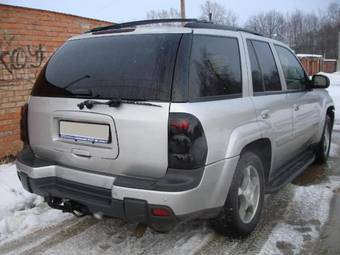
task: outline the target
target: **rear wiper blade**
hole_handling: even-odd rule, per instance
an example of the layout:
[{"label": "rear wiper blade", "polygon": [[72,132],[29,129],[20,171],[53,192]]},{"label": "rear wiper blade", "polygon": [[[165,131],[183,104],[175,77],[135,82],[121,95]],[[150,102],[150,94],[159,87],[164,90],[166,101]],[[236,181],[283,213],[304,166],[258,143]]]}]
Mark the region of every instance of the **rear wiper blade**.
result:
[{"label": "rear wiper blade", "polygon": [[84,75],[80,77],[75,79],[64,86],[63,89],[66,89],[72,86],[82,80],[87,79],[91,77],[90,75]]},{"label": "rear wiper blade", "polygon": [[161,105],[154,104],[150,103],[137,101],[133,100],[121,99],[117,98],[119,99],[111,99],[105,102],[98,101],[92,100],[86,100],[78,104],[77,105],[80,110],[84,109],[85,106],[88,109],[92,109],[94,105],[108,105],[109,107],[113,107],[117,108],[121,106],[122,103],[126,104],[141,105],[145,106],[162,107]]}]

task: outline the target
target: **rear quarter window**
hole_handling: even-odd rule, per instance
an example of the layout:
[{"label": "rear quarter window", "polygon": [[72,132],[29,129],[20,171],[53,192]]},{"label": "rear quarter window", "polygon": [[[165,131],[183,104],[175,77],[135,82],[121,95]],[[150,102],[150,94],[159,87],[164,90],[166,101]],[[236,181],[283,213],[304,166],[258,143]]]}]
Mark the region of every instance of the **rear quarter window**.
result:
[{"label": "rear quarter window", "polygon": [[189,94],[191,99],[222,97],[236,97],[241,96],[242,92],[241,65],[238,41],[236,38],[202,35],[195,35],[193,38],[189,76]]}]

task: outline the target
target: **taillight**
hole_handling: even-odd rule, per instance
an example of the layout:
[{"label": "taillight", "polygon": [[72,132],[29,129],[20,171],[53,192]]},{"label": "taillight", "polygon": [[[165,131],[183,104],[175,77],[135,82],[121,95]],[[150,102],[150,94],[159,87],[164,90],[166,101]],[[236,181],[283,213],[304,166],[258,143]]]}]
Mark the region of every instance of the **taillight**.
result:
[{"label": "taillight", "polygon": [[169,209],[165,208],[152,208],[151,211],[153,216],[164,217],[170,216],[171,213],[170,213]]},{"label": "taillight", "polygon": [[21,114],[20,127],[20,131],[21,139],[24,143],[25,144],[29,144],[28,133],[28,104],[26,104],[21,107]]},{"label": "taillight", "polygon": [[190,114],[186,113],[170,113],[169,117],[168,138],[168,162],[169,168],[182,169],[193,169],[201,167],[205,165],[206,158],[207,154],[207,144],[204,132],[201,124],[199,120],[194,116]]}]

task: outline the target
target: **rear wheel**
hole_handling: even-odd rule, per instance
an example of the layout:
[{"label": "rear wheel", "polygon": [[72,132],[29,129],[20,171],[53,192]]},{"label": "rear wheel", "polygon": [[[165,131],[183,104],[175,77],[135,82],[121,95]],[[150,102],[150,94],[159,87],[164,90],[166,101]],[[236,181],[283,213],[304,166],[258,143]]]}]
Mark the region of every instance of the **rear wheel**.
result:
[{"label": "rear wheel", "polygon": [[331,119],[327,114],[326,119],[323,134],[320,142],[317,147],[316,152],[316,158],[315,162],[321,164],[326,162],[329,156],[329,154],[331,143],[331,137],[332,125],[332,121]]},{"label": "rear wheel", "polygon": [[262,162],[258,155],[250,151],[246,151],[241,154],[233,179],[224,207],[220,214],[217,218],[211,220],[212,227],[219,233],[226,235],[231,235],[237,237],[241,237],[249,235],[256,227],[259,221],[263,205],[264,191],[264,170]]}]

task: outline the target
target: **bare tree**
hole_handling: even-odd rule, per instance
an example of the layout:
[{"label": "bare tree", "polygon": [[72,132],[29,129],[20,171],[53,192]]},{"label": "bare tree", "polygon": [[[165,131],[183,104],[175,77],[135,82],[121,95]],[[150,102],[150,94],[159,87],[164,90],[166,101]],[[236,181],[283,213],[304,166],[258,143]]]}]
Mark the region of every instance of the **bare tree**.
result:
[{"label": "bare tree", "polygon": [[282,40],[285,38],[285,30],[286,24],[285,19],[283,14],[274,10],[273,10],[266,13],[261,13],[257,15],[250,17],[246,23],[246,28],[248,28],[260,33],[266,36],[277,39]]},{"label": "bare tree", "polygon": [[178,10],[174,8],[172,8],[168,10],[151,10],[148,12],[147,13],[147,19],[161,19],[176,18],[180,18],[181,16]]},{"label": "bare tree", "polygon": [[297,10],[291,13],[287,13],[285,16],[281,13],[276,11],[271,11],[250,17],[246,23],[246,27],[261,33],[266,36],[286,42],[291,47],[298,53],[308,53],[325,55],[328,58],[337,58],[337,49],[338,31],[340,31],[340,2],[332,2],[325,11],[320,11],[318,16],[314,13],[305,13],[302,11]]},{"label": "bare tree", "polygon": [[327,18],[326,18],[328,22],[329,22],[333,25],[340,25],[340,2],[338,1],[334,1],[336,2],[332,2],[328,7],[327,14]]},{"label": "bare tree", "polygon": [[289,44],[291,47],[295,48],[297,45],[301,36],[304,32],[304,15],[301,10],[297,10],[292,13],[288,13],[286,16],[285,31],[285,42]]},{"label": "bare tree", "polygon": [[209,16],[211,12],[212,18],[212,22],[219,24],[229,25],[232,26],[236,26],[238,23],[238,18],[236,14],[230,10],[226,10],[224,6],[214,1],[208,0],[206,0],[204,4],[201,5],[201,16],[200,18],[205,20],[209,20]]}]

